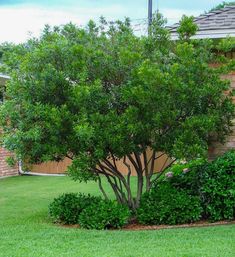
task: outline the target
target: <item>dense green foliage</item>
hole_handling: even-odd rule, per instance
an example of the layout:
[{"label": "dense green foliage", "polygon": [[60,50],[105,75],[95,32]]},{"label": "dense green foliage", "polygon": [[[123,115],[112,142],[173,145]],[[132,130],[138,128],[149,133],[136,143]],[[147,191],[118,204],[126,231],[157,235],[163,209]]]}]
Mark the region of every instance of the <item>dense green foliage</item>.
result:
[{"label": "dense green foliage", "polygon": [[142,197],[140,202],[140,206],[137,212],[137,218],[140,223],[145,224],[157,225],[162,224],[176,225],[177,224],[189,223],[200,220],[202,211],[201,203],[199,197],[191,196],[182,190],[178,190],[173,187],[168,183],[160,183],[156,188],[152,189],[149,193],[145,193]]},{"label": "dense green foliage", "polygon": [[96,229],[100,230],[102,229],[117,228],[121,228],[126,224],[128,223],[130,216],[130,212],[127,206],[123,206],[113,201],[101,201],[97,203],[94,203],[86,207],[81,213],[79,217],[79,224],[82,228],[91,229]]},{"label": "dense green foliage", "polygon": [[235,219],[235,152],[229,152],[223,156],[219,158],[211,164],[207,165],[201,172],[201,178],[202,176],[201,185],[201,189],[205,211],[205,216],[214,221],[226,219]]},{"label": "dense green foliage", "polygon": [[167,176],[164,180],[178,190],[183,190],[191,195],[200,197],[202,206],[204,210],[203,217],[212,221],[228,219],[233,219],[235,216],[235,151],[230,151],[212,162],[200,161],[194,162],[190,164],[176,165],[176,167],[172,167],[166,174],[172,173],[172,176]]},{"label": "dense green foliage", "polygon": [[180,23],[181,23],[181,25],[177,30],[177,31],[179,35],[179,39],[182,40],[190,40],[191,37],[196,34],[197,30],[198,30],[198,26],[192,21],[194,21],[194,17],[193,16],[187,17],[188,16],[183,16]]},{"label": "dense green foliage", "polygon": [[165,176],[162,176],[161,181],[162,183],[166,182],[178,190],[182,190],[190,195],[196,196],[200,196],[201,199],[202,197],[201,186],[202,184],[204,168],[208,163],[206,160],[200,159],[198,160],[183,164],[177,164],[173,165],[170,169],[166,171]]},{"label": "dense green foliage", "polygon": [[[141,223],[148,224],[178,224],[195,220],[202,218],[212,221],[226,220],[235,218],[235,151],[231,151],[211,162],[201,159],[195,160],[188,163],[186,162],[173,165],[170,169],[166,170],[164,175],[151,192],[144,195],[141,201],[140,208],[138,211],[138,218]],[[191,216],[193,220],[189,220]]]},{"label": "dense green foliage", "polygon": [[63,224],[78,224],[79,222],[79,216],[80,214],[85,208],[93,203],[97,203],[101,202],[101,198],[96,197],[88,195],[72,193],[66,193],[54,199],[52,203],[49,206],[49,213],[55,223],[56,222]]},{"label": "dense green foliage", "polygon": [[[4,145],[10,150],[14,151],[18,157],[31,163],[39,163],[50,160],[58,161],[67,157],[73,160],[68,172],[72,178],[80,181],[97,180],[106,199],[108,197],[102,189],[100,177],[104,175],[110,184],[119,203],[127,205],[132,209],[137,209],[143,191],[149,191],[154,181],[154,163],[160,151],[166,153],[172,161],[183,158],[191,159],[206,155],[208,147],[212,140],[223,141],[229,132],[234,109],[230,96],[223,93],[229,86],[229,82],[221,79],[221,74],[228,72],[234,64],[226,62],[220,68],[208,66],[215,59],[213,42],[208,40],[204,41],[192,41],[187,37],[195,33],[195,27],[192,23],[192,19],[182,18],[180,33],[188,36],[176,42],[171,41],[164,19],[159,15],[154,19],[150,37],[137,37],[130,27],[130,21],[107,23],[102,17],[100,25],[90,22],[86,28],[79,28],[72,24],[52,28],[46,27],[39,39],[31,39],[24,44],[10,47],[3,55],[4,68],[12,78],[7,85],[6,100],[0,109],[1,122],[4,132]],[[130,177],[135,172],[138,176],[136,195],[130,185]],[[120,159],[129,171],[128,176],[124,176],[116,163]],[[147,148],[152,151],[151,157],[147,159]],[[127,161],[133,165],[134,169],[130,170]]]},{"label": "dense green foliage", "polygon": [[113,201],[102,200],[100,197],[96,197],[88,195],[73,193],[66,193],[54,199],[52,203],[49,206],[49,212],[50,216],[54,222],[61,224],[79,224],[82,228],[93,229],[101,229],[116,228],[120,228],[127,224],[130,216],[130,212],[127,206],[123,206]]}]

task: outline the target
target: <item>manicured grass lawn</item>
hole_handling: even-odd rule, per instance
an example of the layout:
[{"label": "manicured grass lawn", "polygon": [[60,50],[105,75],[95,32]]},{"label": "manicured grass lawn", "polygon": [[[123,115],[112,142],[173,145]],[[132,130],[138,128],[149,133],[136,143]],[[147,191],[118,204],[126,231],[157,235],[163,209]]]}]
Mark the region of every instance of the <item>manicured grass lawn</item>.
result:
[{"label": "manicured grass lawn", "polygon": [[45,256],[50,257],[54,256],[105,257],[159,257],[204,257],[208,256],[215,257],[235,257],[235,225],[201,228],[174,229],[155,231],[91,231],[59,227],[51,224],[47,212],[48,203],[55,197],[64,192],[75,192],[79,191],[98,195],[99,191],[95,183],[83,184],[76,183],[65,177],[14,177],[0,180],[0,256],[9,257],[30,257]]}]

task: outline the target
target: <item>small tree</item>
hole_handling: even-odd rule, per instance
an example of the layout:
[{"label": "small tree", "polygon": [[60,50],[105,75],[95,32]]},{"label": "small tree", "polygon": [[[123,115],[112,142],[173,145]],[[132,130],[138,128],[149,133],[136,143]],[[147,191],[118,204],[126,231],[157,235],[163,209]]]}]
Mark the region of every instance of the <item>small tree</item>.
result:
[{"label": "small tree", "polygon": [[[66,157],[71,159],[72,163],[68,170],[71,177],[76,180],[82,181],[97,180],[105,197],[108,197],[101,184],[101,177],[106,178],[113,190],[118,201],[134,209],[138,208],[140,197],[144,191],[149,191],[153,182],[163,173],[154,173],[154,163],[164,152],[169,158],[169,166],[177,159],[190,159],[206,155],[208,147],[212,139],[222,141],[229,132],[234,108],[230,97],[224,95],[223,91],[228,89],[229,82],[220,79],[220,75],[229,70],[227,65],[217,68],[208,65],[213,61],[213,44],[209,41],[190,41],[182,36],[182,40],[177,42],[171,41],[163,19],[159,14],[154,20],[150,37],[137,37],[133,32],[128,19],[124,22],[107,23],[102,17],[99,27],[91,21],[86,28],[79,28],[72,24],[68,24],[60,28],[56,27],[51,29],[47,26],[39,39],[32,39],[4,56],[3,59],[11,72],[11,79],[7,86],[7,99],[1,109],[1,119],[5,134],[4,143],[7,148],[15,152],[20,158],[33,163],[39,163],[50,160],[62,160]],[[131,187],[131,162],[137,175],[137,194]],[[123,175],[117,164],[118,159],[130,170],[127,176]],[[148,148],[151,152],[151,157],[146,156]],[[187,26],[189,20],[182,23]],[[180,33],[184,34],[181,28]]]}]

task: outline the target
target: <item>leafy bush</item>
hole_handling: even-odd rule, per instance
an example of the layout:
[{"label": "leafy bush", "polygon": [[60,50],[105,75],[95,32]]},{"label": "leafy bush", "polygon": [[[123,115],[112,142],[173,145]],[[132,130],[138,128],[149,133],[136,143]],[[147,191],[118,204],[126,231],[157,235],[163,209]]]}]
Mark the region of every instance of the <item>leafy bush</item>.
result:
[{"label": "leafy bush", "polygon": [[127,223],[129,218],[130,214],[128,207],[120,205],[115,202],[102,200],[100,197],[96,197],[88,195],[72,193],[68,193],[62,195],[55,199],[49,206],[49,213],[53,220],[55,222],[63,224],[79,224],[82,228],[93,229],[121,228],[125,224]]},{"label": "leafy bush", "polygon": [[168,182],[173,187],[179,190],[183,190],[189,194],[200,197],[202,205],[204,210],[203,217],[212,221],[216,221],[226,219],[233,219],[235,216],[235,151],[231,151],[226,153],[212,162],[204,162],[192,163],[181,165],[177,165],[167,172],[172,173],[171,176],[168,175],[164,177],[163,181]]},{"label": "leafy bush", "polygon": [[13,167],[17,164],[17,160],[13,157],[11,156],[8,157],[7,156],[5,160],[9,167]]},{"label": "leafy bush", "polygon": [[[190,162],[181,164],[182,163],[176,164],[166,171],[164,176],[161,181],[165,181],[175,188],[186,192],[191,195],[200,196],[201,194],[201,179],[202,181],[201,175],[202,177],[204,167],[208,164],[208,162],[202,159],[197,159]],[[171,174],[170,176],[168,175]]]},{"label": "leafy bush", "polygon": [[205,212],[205,216],[212,221],[216,221],[226,219],[233,219],[235,216],[235,151],[231,151],[214,161],[200,170],[201,174],[201,183],[202,199],[204,207]]},{"label": "leafy bush", "polygon": [[87,196],[83,194],[70,193],[66,193],[54,199],[54,200],[49,206],[49,213],[52,218],[54,222],[56,222],[64,224],[78,224],[78,220],[79,216],[83,209],[92,204],[93,203],[97,203],[102,201],[102,199],[97,197],[94,197],[89,195]]},{"label": "leafy bush", "polygon": [[102,201],[98,203],[94,203],[90,205],[82,211],[79,217],[79,223],[82,228],[91,229],[97,229],[102,230],[100,229],[116,228],[120,228],[127,224],[130,216],[130,212],[128,208],[128,207],[115,203],[117,202],[109,201]]},{"label": "leafy bush", "polygon": [[199,220],[201,216],[202,210],[200,203],[200,199],[198,197],[189,195],[185,192],[181,190],[178,190],[170,185],[168,182],[162,182],[159,186],[147,193],[144,194],[141,200],[139,209],[137,211],[137,218],[140,223],[145,224],[155,225],[166,224],[172,225],[179,224],[188,223]]}]

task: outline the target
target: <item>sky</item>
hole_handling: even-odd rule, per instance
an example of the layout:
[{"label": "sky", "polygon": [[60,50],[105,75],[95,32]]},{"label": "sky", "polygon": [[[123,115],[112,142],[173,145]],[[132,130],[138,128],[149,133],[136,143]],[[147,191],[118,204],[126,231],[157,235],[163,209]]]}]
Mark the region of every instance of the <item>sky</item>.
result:
[{"label": "sky", "polygon": [[[20,43],[25,41],[31,36],[39,36],[45,24],[54,25],[62,25],[71,22],[83,26],[91,19],[97,21],[100,16],[104,16],[108,20],[124,19],[124,17],[129,17],[133,22],[135,30],[138,30],[139,26],[147,16],[147,12],[148,0],[0,0],[0,43],[8,41],[9,42]],[[168,19],[169,24],[173,24],[179,20],[183,14],[196,16],[208,10],[222,2],[222,0],[153,0],[153,9],[158,10]]]}]

